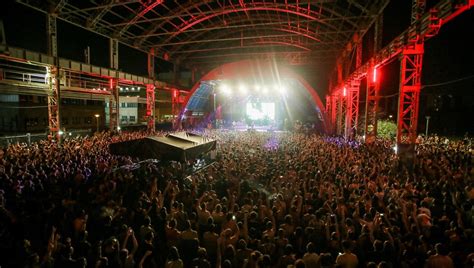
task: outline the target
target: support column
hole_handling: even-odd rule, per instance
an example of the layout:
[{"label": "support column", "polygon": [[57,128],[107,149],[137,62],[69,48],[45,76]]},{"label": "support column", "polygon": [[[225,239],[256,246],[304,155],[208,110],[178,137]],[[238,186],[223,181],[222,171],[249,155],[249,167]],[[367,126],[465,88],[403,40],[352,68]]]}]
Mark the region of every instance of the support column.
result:
[{"label": "support column", "polygon": [[59,142],[61,140],[60,131],[60,93],[59,70],[55,65],[47,68],[48,76],[49,76],[48,83],[48,90],[49,88],[48,97],[48,113],[49,131],[51,136],[56,138]]},{"label": "support column", "polygon": [[360,67],[362,64],[362,41],[360,41],[356,48],[356,69]]},{"label": "support column", "polygon": [[61,140],[60,131],[60,100],[60,71],[58,67],[57,35],[56,15],[48,14],[47,16],[48,54],[54,58],[54,65],[47,68],[48,82],[48,123],[50,135],[54,137],[59,141]]},{"label": "support column", "polygon": [[[120,115],[120,110],[119,105],[120,107],[119,96],[119,87],[118,83],[119,81],[117,77],[112,77],[109,81],[109,88],[111,95],[109,101],[109,130],[116,131],[120,130],[120,123],[119,119]],[[119,47],[118,40],[111,38],[109,41],[109,61],[111,69],[118,70],[119,66],[119,57],[118,59],[119,51]]]},{"label": "support column", "polygon": [[153,80],[153,84],[147,84],[146,87],[146,100],[147,106],[146,110],[147,124],[147,128],[149,132],[154,133],[155,131],[155,104],[156,106],[155,99],[155,88],[154,84],[155,80],[155,70],[154,72],[155,59],[154,54],[155,56],[155,51],[152,47],[149,52],[148,55],[148,73],[149,79]]},{"label": "support column", "polygon": [[345,122],[347,103],[346,99],[347,97],[347,92],[343,92],[345,91],[344,89],[342,94],[338,96],[338,105],[337,110],[338,108],[337,115],[337,135],[341,135],[340,136],[344,135],[345,126]]},{"label": "support column", "polygon": [[147,108],[146,106],[147,125],[147,129],[152,133],[156,132],[155,131],[155,86],[151,84],[147,84],[146,87],[146,102]]},{"label": "support column", "polygon": [[398,147],[411,147],[407,150],[413,151],[417,136],[417,125],[419,105],[419,97],[421,85],[422,60],[424,51],[424,47],[423,43],[419,43],[413,42],[413,44],[409,44],[403,49],[401,57],[400,74],[399,109],[398,107],[397,139]]},{"label": "support column", "polygon": [[328,118],[331,118],[331,95],[326,95],[326,103],[325,110],[326,114],[330,117]]},{"label": "support column", "polygon": [[[364,134],[366,143],[370,143],[374,142],[377,136],[377,116],[379,96],[380,86],[380,81],[376,64],[375,62],[372,62],[371,67],[367,74],[367,91],[366,98],[365,121]],[[374,59],[381,47],[383,24],[383,16],[381,13],[378,17],[375,23],[374,46]]]},{"label": "support column", "polygon": [[4,27],[3,21],[0,18],[0,45],[5,46],[6,46],[7,42],[6,44],[6,37]]},{"label": "support column", "polygon": [[380,83],[378,78],[377,80],[377,68],[373,66],[367,76],[367,89],[366,98],[365,121],[365,132],[364,130],[365,138],[365,143],[371,143],[375,141],[377,134],[377,113],[379,97]]},{"label": "support column", "polygon": [[109,38],[109,58],[110,68],[116,70],[120,69],[119,68],[119,44],[117,39],[115,39],[111,38],[110,40]]},{"label": "support column", "polygon": [[196,81],[196,75],[197,69],[194,65],[191,70],[191,79],[193,85]]},{"label": "support column", "polygon": [[118,79],[116,78],[111,78],[109,82],[110,83],[109,87],[110,87],[111,96],[109,100],[109,130],[113,131],[118,130],[120,130],[119,119],[119,96],[118,83]]},{"label": "support column", "polygon": [[345,132],[345,139],[353,139],[357,133],[358,122],[359,104],[359,95],[360,81],[356,80],[349,83],[347,90],[347,109],[346,113]]},{"label": "support column", "polygon": [[[415,154],[415,147],[417,135],[417,125],[419,106],[419,98],[421,86],[422,62],[424,50],[424,41],[418,31],[415,36],[406,44],[402,51],[400,59],[400,75],[399,102],[397,122],[397,153],[402,161],[411,164]],[[411,25],[418,23],[424,12],[426,5],[426,0],[412,0],[412,12]]]},{"label": "support column", "polygon": [[180,73],[180,62],[177,58],[173,65],[173,84],[175,85],[179,85]]},{"label": "support column", "polygon": [[178,121],[179,123],[178,117],[180,113],[179,100],[179,95],[180,93],[178,89],[172,89],[172,107],[173,123],[173,127],[176,129],[180,129],[180,126],[177,125]]},{"label": "support column", "polygon": [[333,95],[331,97],[331,103],[332,101],[331,108],[331,131],[333,134],[337,134],[337,117],[338,107],[337,96]]}]

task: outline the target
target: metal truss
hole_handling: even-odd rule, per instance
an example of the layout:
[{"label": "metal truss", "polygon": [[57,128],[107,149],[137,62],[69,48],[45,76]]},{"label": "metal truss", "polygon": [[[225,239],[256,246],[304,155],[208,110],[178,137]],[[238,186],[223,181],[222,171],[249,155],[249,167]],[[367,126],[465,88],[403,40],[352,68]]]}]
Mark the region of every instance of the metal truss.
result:
[{"label": "metal truss", "polygon": [[180,120],[180,118],[178,118],[180,115],[181,110],[180,103],[180,91],[176,89],[173,89],[172,92],[171,100],[172,104],[173,125],[173,128],[176,129],[180,129],[179,125],[178,127],[177,125]]},{"label": "metal truss", "polygon": [[52,66],[47,68],[47,75],[49,83],[48,82],[49,87],[48,96],[48,118],[50,135],[55,137],[59,142],[60,138],[60,95],[59,70],[57,66]]},{"label": "metal truss", "polygon": [[148,84],[146,86],[146,109],[147,125],[148,131],[152,132],[152,134],[155,130],[155,89],[154,85]]},{"label": "metal truss", "polygon": [[[156,56],[170,55],[191,64],[191,56],[207,55],[207,52],[186,52],[190,50],[204,49],[219,49],[229,47],[228,42],[219,42],[210,46],[208,41],[221,34],[238,42],[242,31],[247,32],[247,37],[255,37],[255,42],[245,42],[244,46],[253,46],[252,52],[266,54],[269,47],[277,47],[298,48],[302,51],[316,52],[330,48],[342,49],[354,33],[362,30],[372,23],[376,14],[382,10],[385,0],[375,1],[345,0],[341,1],[327,0],[309,1],[297,0],[293,1],[273,0],[240,1],[234,0],[208,1],[182,1],[106,0],[102,1],[90,0],[79,1],[55,0],[50,1],[30,0],[16,0],[19,3],[47,13],[53,12],[57,17],[68,22],[148,52],[151,47],[158,48]],[[305,62],[294,57],[289,60],[294,64]],[[269,35],[276,35],[271,38],[263,38]],[[230,50],[222,53],[233,53]],[[262,36],[263,40],[257,39]]]},{"label": "metal truss", "polygon": [[114,78],[110,78],[109,82],[110,84],[109,88],[111,95],[110,94],[109,105],[109,129],[113,131],[119,130],[119,117],[119,98],[118,79]]},{"label": "metal truss", "polygon": [[371,75],[367,75],[367,89],[366,96],[365,119],[365,124],[364,128],[365,142],[367,143],[371,143],[375,141],[377,134],[377,112],[378,106],[380,85],[380,81],[377,77],[377,67],[372,67]]},{"label": "metal truss", "polygon": [[358,127],[359,102],[359,93],[360,81],[356,80],[350,83],[347,87],[347,107],[345,123],[345,135],[346,139],[352,139],[356,136]]},{"label": "metal truss", "polygon": [[410,144],[414,145],[417,137],[417,125],[419,105],[419,97],[421,86],[421,81],[422,61],[424,49],[423,42],[419,43],[414,43],[406,47],[403,51],[401,56],[400,77],[399,107],[398,112],[397,137],[397,144]]},{"label": "metal truss", "polygon": [[[349,74],[345,75],[342,71],[344,64],[344,57],[339,57],[330,82],[333,86],[330,90],[332,99],[341,95],[345,84],[351,81],[366,78],[370,83],[370,75],[373,74],[374,66],[380,68],[401,54],[401,65],[400,98],[397,140],[399,144],[409,144],[413,145],[416,138],[416,122],[418,114],[419,89],[421,85],[418,80],[421,74],[423,47],[423,42],[437,34],[442,26],[474,6],[474,0],[468,0],[455,3],[449,0],[440,1],[426,13],[416,15],[418,19],[406,30],[387,45],[376,53],[372,58]],[[373,125],[376,132],[376,100],[377,86],[368,84],[368,88],[372,101],[367,101],[367,105],[371,106],[365,109],[370,118],[366,118],[366,140],[369,133],[368,126]],[[337,119],[332,122],[337,124]]]},{"label": "metal truss", "polygon": [[345,130],[347,106],[347,91],[344,90],[342,94],[338,96],[337,101],[337,134],[342,136],[343,135],[344,135]]},{"label": "metal truss", "polygon": [[331,114],[330,118],[331,122],[331,129],[332,133],[337,133],[337,128],[336,121],[337,123],[338,105],[338,96],[331,96]]}]

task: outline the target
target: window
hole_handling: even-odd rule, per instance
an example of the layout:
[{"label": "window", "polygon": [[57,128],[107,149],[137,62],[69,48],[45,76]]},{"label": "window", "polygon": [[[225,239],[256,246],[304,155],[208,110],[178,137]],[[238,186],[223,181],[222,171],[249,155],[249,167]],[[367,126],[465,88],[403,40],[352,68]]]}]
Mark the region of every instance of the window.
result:
[{"label": "window", "polygon": [[122,102],[123,103],[120,103],[122,108],[125,108],[126,107],[126,103]]},{"label": "window", "polygon": [[135,116],[131,116],[129,117],[130,119],[129,118],[130,122],[135,122],[136,121],[136,117]]},{"label": "window", "polygon": [[127,116],[121,116],[121,122],[126,122],[127,120]]}]

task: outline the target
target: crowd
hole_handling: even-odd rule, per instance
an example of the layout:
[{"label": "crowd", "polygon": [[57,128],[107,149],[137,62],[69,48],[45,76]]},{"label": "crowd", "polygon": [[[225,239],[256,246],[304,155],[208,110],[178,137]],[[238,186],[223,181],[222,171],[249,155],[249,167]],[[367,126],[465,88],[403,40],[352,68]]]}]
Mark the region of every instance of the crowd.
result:
[{"label": "crowd", "polygon": [[164,164],[149,162],[134,170],[119,168],[137,161],[129,157],[111,155],[107,146],[112,142],[143,137],[147,133],[101,133],[91,137],[64,140],[61,144],[46,140],[29,146],[22,144],[11,145],[0,152],[0,245],[1,267],[328,267],[474,267],[474,168],[470,141],[421,140],[417,147],[414,164],[408,168],[401,164],[388,141],[378,141],[370,145],[311,134],[210,131],[206,134],[218,140],[216,163],[186,178],[181,177],[185,165],[178,163]]}]

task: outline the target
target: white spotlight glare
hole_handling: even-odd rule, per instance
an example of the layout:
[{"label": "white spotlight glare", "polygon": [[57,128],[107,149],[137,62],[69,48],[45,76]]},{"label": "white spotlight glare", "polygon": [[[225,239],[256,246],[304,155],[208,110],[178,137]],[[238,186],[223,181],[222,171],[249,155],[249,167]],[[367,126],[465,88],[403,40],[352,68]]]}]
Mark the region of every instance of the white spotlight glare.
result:
[{"label": "white spotlight glare", "polygon": [[245,85],[239,85],[239,89],[240,93],[245,94],[248,92],[248,91]]},{"label": "white spotlight glare", "polygon": [[281,85],[278,87],[279,92],[281,93],[285,93],[286,91],[285,87]]},{"label": "white spotlight glare", "polygon": [[396,144],[393,148],[393,149],[396,155],[398,152],[398,148]]},{"label": "white spotlight glare", "polygon": [[264,94],[268,94],[268,89],[265,85],[262,90],[262,91]]},{"label": "white spotlight glare", "polygon": [[232,93],[230,88],[229,86],[225,84],[221,84],[219,88],[219,89],[223,94],[227,95],[231,95],[231,93]]}]

